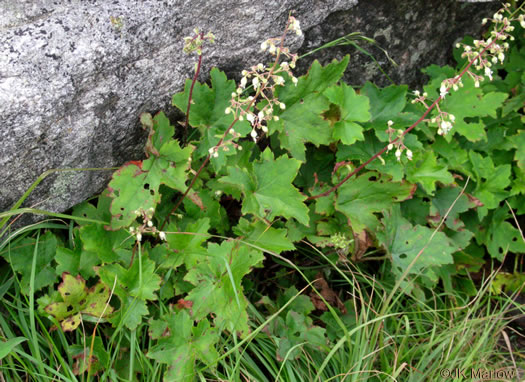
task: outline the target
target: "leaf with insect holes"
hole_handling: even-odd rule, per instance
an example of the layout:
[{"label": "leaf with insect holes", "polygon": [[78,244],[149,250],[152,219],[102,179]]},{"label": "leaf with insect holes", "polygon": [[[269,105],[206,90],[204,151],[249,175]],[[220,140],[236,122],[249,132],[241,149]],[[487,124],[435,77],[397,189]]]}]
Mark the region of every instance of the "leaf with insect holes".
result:
[{"label": "leaf with insect holes", "polygon": [[259,161],[253,163],[253,170],[251,174],[246,168],[232,167],[228,168],[229,175],[219,179],[220,182],[234,186],[240,190],[244,196],[242,210],[243,214],[253,214],[261,218],[273,219],[278,216],[282,216],[286,218],[295,218],[304,225],[308,225],[308,209],[303,202],[306,198],[292,184],[301,164],[298,160],[284,156],[274,160],[274,155],[270,149],[265,149]]},{"label": "leaf with insect holes", "polygon": [[62,275],[63,282],[57,288],[61,299],[46,306],[44,310],[60,322],[63,331],[73,331],[80,325],[82,314],[87,314],[96,317],[106,317],[112,313],[113,309],[108,303],[110,294],[109,289],[99,282],[95,286],[88,288],[85,281],[80,275],[75,277],[64,271]]},{"label": "leaf with insect holes", "polygon": [[274,110],[274,114],[279,117],[279,121],[271,121],[267,124],[271,132],[278,130],[281,147],[289,151],[293,157],[301,161],[305,161],[306,142],[311,143],[316,146],[329,144],[332,140],[332,134],[329,121],[323,118],[322,114],[329,109],[330,101],[321,93],[326,89],[337,82],[341,77],[348,64],[349,57],[347,55],[341,62],[336,61],[323,67],[315,60],[307,75],[298,78],[297,87],[288,79],[284,87],[278,87],[276,91],[280,102],[286,105],[286,110]]},{"label": "leaf with insect holes", "polygon": [[221,245],[210,243],[208,247],[208,256],[193,268],[189,270],[184,279],[196,286],[185,299],[193,302],[193,319],[200,320],[213,312],[215,326],[221,330],[225,329],[245,337],[249,331],[247,309],[247,301],[243,294],[243,288],[241,284],[242,278],[251,271],[251,268],[260,264],[264,258],[261,252],[234,241],[223,241]]},{"label": "leaf with insect holes", "polygon": [[149,321],[149,336],[157,342],[147,351],[147,357],[169,365],[168,373],[164,376],[164,381],[194,381],[199,361],[207,365],[213,365],[220,356],[215,347],[221,337],[216,328],[211,327],[206,318],[200,320],[196,326],[187,309],[176,312],[168,312],[157,320]]},{"label": "leaf with insect holes", "polygon": [[[139,215],[141,211],[146,211],[150,216],[160,202],[161,196],[158,191],[160,185],[164,184],[169,187],[184,192],[186,188],[185,184],[190,166],[189,158],[192,152],[191,146],[181,149],[177,140],[159,139],[158,143],[161,147],[154,147],[158,150],[159,156],[154,155],[141,162],[129,162],[114,173],[108,187],[109,191],[109,196],[113,198],[110,209],[112,217],[110,227],[114,230],[129,226]],[[154,117],[154,128],[160,130],[169,129],[169,122],[162,112]]]},{"label": "leaf with insect holes", "polygon": [[518,229],[516,228],[508,221],[511,217],[509,210],[505,207],[495,209],[493,213],[489,215],[490,219],[488,221],[488,229],[484,230],[480,230],[475,234],[479,241],[485,244],[491,257],[503,262],[503,260],[507,253],[525,253],[525,243],[522,238]]},{"label": "leaf with insect holes", "polygon": [[335,209],[343,213],[350,221],[352,228],[356,233],[367,229],[372,232],[378,227],[379,222],[375,214],[379,212],[384,212],[396,202],[399,202],[411,197],[415,190],[415,185],[404,182],[399,183],[390,181],[387,176],[379,174],[375,172],[367,172],[356,178],[351,179],[338,188]]},{"label": "leaf with insect holes", "polygon": [[334,86],[327,89],[323,93],[333,105],[337,107],[338,114],[333,126],[333,138],[335,141],[340,140],[343,144],[350,145],[359,140],[364,140],[363,131],[363,127],[356,122],[367,122],[371,116],[369,112],[370,106],[369,99],[365,96],[361,95],[357,95],[353,88],[343,83],[339,86]]},{"label": "leaf with insect holes", "polygon": [[128,269],[118,264],[108,264],[97,268],[97,273],[104,284],[109,288],[114,288],[114,294],[119,297],[121,303],[121,307],[113,316],[110,320],[113,324],[123,324],[131,330],[135,329],[139,325],[143,316],[149,313],[146,304],[146,300],[157,300],[155,292],[160,288],[161,280],[160,276],[155,272],[155,263],[149,259],[146,252],[142,251],[140,254],[136,254],[132,264]]},{"label": "leaf with insect holes", "polygon": [[418,258],[408,271],[409,274],[418,274],[422,271],[433,283],[437,282],[438,277],[431,267],[438,267],[447,264],[453,264],[453,259],[452,255],[457,249],[453,242],[443,233],[420,225],[414,226],[401,215],[399,205],[394,205],[389,212],[385,213],[381,226],[376,232],[377,238],[381,244],[392,258],[393,268],[397,274],[401,274],[407,270],[416,257],[421,252]]}]

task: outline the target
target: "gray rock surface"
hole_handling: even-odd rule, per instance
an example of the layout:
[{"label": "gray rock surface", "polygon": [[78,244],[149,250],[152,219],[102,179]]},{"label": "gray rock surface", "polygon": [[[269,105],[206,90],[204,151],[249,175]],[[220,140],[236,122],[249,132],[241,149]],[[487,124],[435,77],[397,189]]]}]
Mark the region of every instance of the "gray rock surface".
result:
[{"label": "gray rock surface", "polygon": [[[461,4],[453,0],[365,0],[331,0],[191,1],[71,0],[67,1],[39,0],[0,0],[0,199],[0,211],[8,210],[41,173],[52,168],[109,167],[142,157],[145,136],[138,122],[139,113],[169,109],[170,95],[182,89],[185,80],[192,75],[195,59],[182,54],[182,37],[190,35],[194,27],[213,32],[217,39],[216,45],[205,48],[202,81],[213,65],[233,74],[264,59],[258,48],[264,39],[279,35],[291,10],[301,22],[306,37],[295,37],[290,43],[293,49],[310,50],[330,39],[355,31],[376,38],[401,66],[394,69],[383,63],[396,81],[414,84],[420,79],[419,68],[431,63],[443,63],[448,60],[452,42],[467,32],[479,33],[479,19],[491,14],[495,4]],[[38,187],[26,204],[55,211],[63,211],[102,189],[111,175],[109,171],[64,172],[51,176]],[[368,60],[362,62],[357,55],[351,62],[352,68],[347,77],[350,83],[379,78]],[[323,61],[357,51],[345,49],[324,50],[317,56]],[[304,59],[303,69],[307,68],[313,56]],[[380,61],[385,59],[375,52]]]}]

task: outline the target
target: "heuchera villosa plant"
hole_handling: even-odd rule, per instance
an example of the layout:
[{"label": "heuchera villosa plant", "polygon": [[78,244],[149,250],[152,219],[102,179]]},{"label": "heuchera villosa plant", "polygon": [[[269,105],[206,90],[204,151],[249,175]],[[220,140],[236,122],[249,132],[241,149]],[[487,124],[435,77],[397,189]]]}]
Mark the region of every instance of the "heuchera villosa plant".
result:
[{"label": "heuchera villosa plant", "polygon": [[[513,27],[523,24],[523,15],[507,17],[508,5],[491,19],[496,27],[488,40],[461,44],[465,65],[457,75],[453,68],[427,67],[430,82],[422,90],[409,93],[404,85],[379,89],[368,82],[358,92],[340,80],[350,58],[322,66],[315,61],[306,75],[298,77],[292,72],[298,58],[284,46],[287,33],[301,33],[298,21],[290,16],[282,37],[265,40],[260,47],[274,58],[270,64],[259,63],[244,71],[238,86],[217,69],[210,70],[211,86],[197,82],[202,60],[202,42],[214,38],[198,31],[186,40],[187,51],[194,50],[199,57],[194,78],[187,81],[184,91],[173,96],[173,104],[187,115],[185,124],[195,138],[185,146],[173,138],[175,129],[163,113],[141,115],[141,122],[149,131],[145,160],[126,163],[114,174],[106,193],[99,198],[97,206],[84,202],[73,213],[85,219],[72,232],[76,245],[70,249],[47,234],[43,262],[34,276],[38,290],[52,284],[52,261],[64,281],[58,292],[39,300],[42,314],[48,313],[67,328],[76,328],[78,317],[88,314],[83,304],[65,297],[66,285],[83,299],[91,293],[82,282],[94,277],[106,286],[96,300],[97,310],[109,300],[108,289],[119,299],[118,309],[105,309],[104,318],[115,327],[135,330],[147,316],[150,320],[150,338],[156,343],[146,356],[170,365],[166,380],[190,380],[201,365],[213,365],[218,358],[217,343],[222,332],[248,339],[251,335],[243,278],[263,262],[264,253],[279,256],[302,240],[319,245],[332,260],[367,260],[367,248],[374,247],[387,259],[394,279],[405,282],[405,291],[417,294],[441,281],[449,292],[458,285],[468,289],[465,268],[480,269],[486,254],[501,261],[507,252],[522,253],[525,247],[518,230],[508,221],[509,213],[499,206],[505,200],[520,214],[524,214],[525,135],[522,126],[523,89],[525,78],[517,63],[525,59],[521,37],[514,40]],[[305,317],[314,309],[303,305],[304,310],[290,308],[269,333],[277,338],[305,334],[300,339],[321,348],[327,341],[324,330]],[[29,278],[26,256],[14,256],[8,260],[26,283]],[[281,357],[298,344],[289,338],[278,343]],[[237,218],[224,208],[227,201],[240,201]],[[153,300],[167,302],[165,312],[151,309]],[[27,238],[19,251],[27,251],[35,241]],[[521,73],[500,78],[497,69]],[[87,219],[108,221],[107,230]],[[286,324],[300,321],[300,325],[286,330]],[[62,310],[72,305],[71,315]]]}]

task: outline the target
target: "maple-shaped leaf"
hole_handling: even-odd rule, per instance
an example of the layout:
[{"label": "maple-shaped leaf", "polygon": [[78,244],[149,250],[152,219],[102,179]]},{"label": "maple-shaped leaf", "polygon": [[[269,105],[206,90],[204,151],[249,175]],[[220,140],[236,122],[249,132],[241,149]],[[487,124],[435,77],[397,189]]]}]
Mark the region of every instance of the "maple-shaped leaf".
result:
[{"label": "maple-shaped leaf", "polygon": [[2,255],[6,261],[10,263],[14,271],[22,275],[20,282],[22,290],[28,291],[30,286],[31,272],[33,265],[33,258],[36,257],[34,286],[35,292],[46,286],[53,284],[57,278],[54,268],[53,261],[55,255],[58,242],[56,236],[49,231],[37,239],[26,237],[16,242],[16,245],[11,245],[9,249],[3,252]]},{"label": "maple-shaped leaf", "polygon": [[453,183],[454,179],[448,171],[446,166],[442,164],[438,164],[435,154],[429,150],[424,153],[420,159],[417,158],[406,165],[406,176],[407,180],[413,183],[419,183],[428,194],[432,195],[436,188],[436,182],[440,182],[446,185]]},{"label": "maple-shaped leaf", "polygon": [[[422,249],[427,246],[410,269],[408,274],[416,274],[423,273],[434,282],[437,282],[437,276],[431,267],[438,267],[447,264],[453,264],[453,259],[452,255],[457,249],[452,241],[442,232],[434,232],[434,230],[420,225],[413,226],[410,222],[403,218],[400,211],[399,205],[394,205],[382,220],[381,228],[376,233],[377,238],[392,258],[393,267],[397,274],[401,274],[405,271]],[[433,233],[434,237],[430,240]]]},{"label": "maple-shaped leaf", "polygon": [[263,152],[260,160],[253,163],[253,173],[244,168],[234,167],[228,167],[228,176],[223,177],[218,181],[237,187],[244,195],[242,210],[243,214],[251,213],[261,218],[273,219],[277,216],[282,216],[289,219],[294,218],[303,224],[308,226],[308,209],[303,202],[306,198],[292,185],[301,164],[298,160],[282,156],[275,160],[271,150],[267,149]]},{"label": "maple-shaped leaf", "polygon": [[460,214],[476,207],[475,203],[471,200],[465,194],[459,195],[461,191],[458,187],[449,187],[445,188],[442,188],[437,191],[434,198],[432,198],[432,206],[430,209],[430,215],[436,226],[446,214],[445,225],[449,228],[456,231],[463,230],[465,226],[463,222],[460,218]]},{"label": "maple-shaped leaf", "polygon": [[[406,105],[407,94],[408,86],[402,85],[403,86],[393,85],[382,89],[367,81],[359,93],[368,98],[370,103],[370,113],[371,115],[370,122],[365,125],[373,128],[378,138],[382,141],[388,141],[388,134],[385,132],[387,128],[387,123],[390,119],[396,123],[406,120],[407,116],[402,116],[402,112]],[[409,126],[410,118],[401,125],[395,125],[396,128],[401,128]]]},{"label": "maple-shaped leaf", "polygon": [[46,306],[44,310],[48,313],[56,318],[61,324],[63,331],[73,331],[80,325],[82,313],[97,317],[105,317],[111,314],[114,309],[108,303],[110,294],[109,289],[99,282],[91,288],[87,288],[85,280],[80,275],[75,277],[64,271],[62,275],[63,282],[57,288],[62,301],[56,301]]},{"label": "maple-shaped leaf", "polygon": [[[203,245],[208,239],[207,235],[210,228],[210,218],[203,218],[193,222],[189,222],[185,221],[181,222],[177,225],[171,222],[167,227],[166,232],[174,232],[167,235],[167,241],[170,248],[176,249],[177,253],[171,255],[161,266],[175,268],[184,263],[188,269],[194,266],[205,258],[207,251]],[[188,234],[176,233],[180,231],[192,233]]]},{"label": "maple-shaped leaf", "polygon": [[341,140],[342,144],[350,145],[359,140],[364,140],[363,132],[363,127],[356,122],[367,122],[371,116],[369,112],[370,106],[369,99],[365,96],[356,94],[353,88],[343,83],[339,86],[334,86],[327,89],[323,93],[331,103],[337,106],[338,115],[333,126],[333,140]]},{"label": "maple-shaped leaf", "polygon": [[246,218],[241,218],[238,225],[233,229],[235,234],[243,237],[243,241],[245,241],[263,249],[279,253],[283,251],[294,250],[295,248],[291,241],[287,237],[287,229],[278,229],[268,226],[259,220],[251,223]]},{"label": "maple-shaped leaf", "polygon": [[150,337],[158,342],[150,348],[147,354],[148,358],[154,359],[161,363],[170,365],[167,373],[164,377],[164,381],[186,381],[191,382],[195,380],[198,362],[202,362],[206,365],[212,365],[220,357],[215,346],[221,337],[215,328],[211,327],[207,319],[203,319],[196,325],[186,309],[178,312],[168,312],[159,319],[150,321]]},{"label": "maple-shaped leaf", "polygon": [[[199,129],[202,139],[198,145],[195,153],[197,159],[208,155],[208,150],[216,145],[223,134],[234,120],[233,114],[225,114],[226,108],[231,106],[230,102],[232,93],[236,88],[234,80],[228,80],[225,74],[216,68],[213,68],[210,73],[211,81],[211,88],[206,84],[196,82],[193,89],[189,123],[192,126]],[[184,113],[186,113],[189,96],[192,80],[188,79],[186,82],[184,91],[174,95],[172,101],[174,106],[178,108]],[[217,170],[224,166],[226,157],[235,154],[235,150],[231,150],[227,152],[222,152],[218,158],[211,158],[211,162]],[[235,125],[235,131],[242,136],[247,135],[251,130],[250,122],[246,121],[238,121]]]},{"label": "maple-shaped leaf", "polygon": [[507,208],[497,208],[493,213],[488,221],[488,228],[485,230],[479,230],[477,233],[477,238],[487,246],[487,249],[492,258],[495,258],[502,261],[508,252],[517,253],[525,253],[525,245],[518,229],[507,221],[511,217]]},{"label": "maple-shaped leaf", "polygon": [[140,255],[134,259],[132,266],[129,268],[125,268],[118,264],[108,264],[97,268],[97,272],[101,279],[108,288],[112,288],[115,285],[114,293],[119,297],[121,303],[121,307],[111,319],[114,324],[123,324],[132,330],[138,326],[142,320],[142,316],[148,313],[145,301],[158,299],[155,293],[160,287],[161,277],[155,273],[155,263],[149,259],[146,252],[142,251]]},{"label": "maple-shaped leaf", "polygon": [[[457,91],[453,91],[445,97],[440,107],[448,113],[455,116],[455,120],[451,134],[447,134],[446,139],[449,141],[455,132],[474,142],[482,140],[487,140],[485,125],[481,118],[488,116],[496,119],[497,111],[507,98],[509,94],[497,92],[491,92],[484,94],[483,89],[474,87],[474,82],[469,76],[463,80],[464,86]],[[472,120],[478,116],[478,121]]]},{"label": "maple-shaped leaf", "polygon": [[194,319],[199,320],[211,313],[215,316],[214,322],[217,328],[239,333],[243,337],[247,335],[249,331],[247,311],[247,301],[243,294],[243,288],[241,284],[242,278],[250,272],[251,268],[258,265],[264,258],[262,253],[239,243],[235,241],[224,241],[221,245],[210,243],[208,247],[208,254],[207,258],[190,270],[184,279],[196,286],[185,299],[193,302],[192,310]]},{"label": "maple-shaped leaf", "polygon": [[[150,217],[161,199],[161,195],[158,190],[160,185],[164,184],[174,189],[184,192],[186,188],[185,182],[187,178],[187,171],[191,168],[189,159],[193,149],[190,145],[182,149],[177,140],[166,140],[157,148],[159,156],[153,155],[141,162],[129,162],[114,173],[108,187],[109,191],[109,196],[113,198],[110,209],[112,217],[111,222],[111,230],[129,226],[144,210]],[[160,126],[157,128],[164,128],[169,122],[162,112],[154,117],[154,124]]]},{"label": "maple-shaped leaf", "polygon": [[341,186],[338,190],[335,208],[344,214],[350,220],[352,228],[356,233],[367,229],[373,232],[377,227],[379,223],[375,213],[379,212],[386,212],[395,202],[399,202],[411,197],[415,189],[415,185],[404,182],[393,182],[388,179],[388,176],[382,175],[375,172],[367,172],[356,178],[352,178]]},{"label": "maple-shaped leaf", "polygon": [[317,146],[322,145],[328,145],[332,139],[332,133],[329,121],[323,118],[322,113],[329,109],[330,102],[322,93],[325,89],[334,84],[340,79],[348,63],[349,58],[347,55],[341,62],[336,61],[323,67],[315,60],[307,75],[298,78],[297,87],[290,80],[286,81],[286,85],[276,91],[280,101],[285,104],[286,110],[276,110],[275,114],[279,117],[278,121],[270,121],[268,125],[270,132],[279,131],[279,138],[281,147],[289,151],[293,157],[305,162],[305,143],[311,143]]},{"label": "maple-shaped leaf", "polygon": [[482,155],[473,151],[469,151],[469,157],[476,180],[476,188],[473,195],[480,200],[483,205],[478,211],[481,218],[486,214],[486,209],[493,209],[498,207],[500,202],[506,198],[509,193],[505,188],[510,185],[511,165],[507,164],[495,166],[490,156],[483,157]]}]

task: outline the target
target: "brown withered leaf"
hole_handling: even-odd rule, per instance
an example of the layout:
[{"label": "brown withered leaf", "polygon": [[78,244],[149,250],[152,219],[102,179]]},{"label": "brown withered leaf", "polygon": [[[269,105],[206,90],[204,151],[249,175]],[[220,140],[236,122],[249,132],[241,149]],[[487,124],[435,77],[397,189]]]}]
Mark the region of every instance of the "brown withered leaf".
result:
[{"label": "brown withered leaf", "polygon": [[[331,306],[335,306],[344,314],[348,313],[343,303],[335,292],[331,289],[321,273],[318,273],[316,276],[317,280],[313,284],[318,291],[327,303],[328,302]],[[310,294],[310,298],[315,308],[322,311],[328,311],[328,308],[322,298],[316,294],[313,290]]]}]

